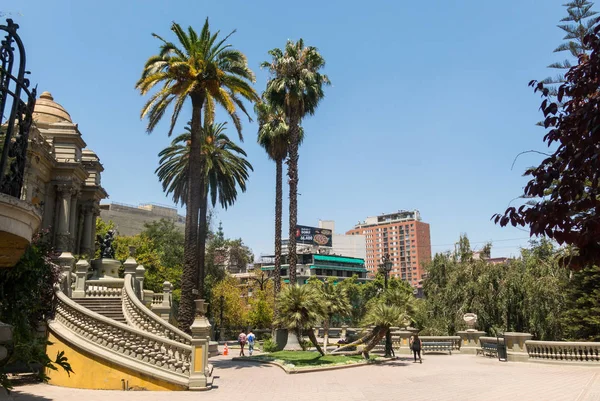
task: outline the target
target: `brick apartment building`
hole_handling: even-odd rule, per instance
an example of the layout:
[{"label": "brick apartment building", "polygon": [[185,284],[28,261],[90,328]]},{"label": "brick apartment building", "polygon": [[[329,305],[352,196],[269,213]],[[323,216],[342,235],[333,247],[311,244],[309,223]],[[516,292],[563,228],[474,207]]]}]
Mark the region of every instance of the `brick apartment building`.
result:
[{"label": "brick apartment building", "polygon": [[401,211],[368,218],[364,221],[357,224],[354,229],[348,230],[347,235],[366,235],[366,255],[365,266],[371,275],[375,274],[385,254],[389,254],[393,265],[390,273],[391,277],[398,277],[409,282],[412,286],[417,287],[425,274],[424,267],[431,259],[430,225],[422,222],[419,211]]}]

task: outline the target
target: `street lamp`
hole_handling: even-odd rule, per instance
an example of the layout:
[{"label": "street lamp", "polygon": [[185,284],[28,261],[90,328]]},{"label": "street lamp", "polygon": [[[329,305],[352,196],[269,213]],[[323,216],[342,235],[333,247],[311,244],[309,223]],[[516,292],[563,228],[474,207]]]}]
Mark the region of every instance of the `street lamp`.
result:
[{"label": "street lamp", "polygon": [[[388,277],[393,265],[390,259],[390,255],[386,253],[382,260],[382,264],[378,265],[384,274],[384,287],[386,291],[388,288]],[[386,332],[385,349],[385,357],[391,357],[393,352],[392,346],[392,342],[390,328],[388,328]]]},{"label": "street lamp", "polygon": [[219,299],[220,299],[220,321],[219,336],[219,340],[221,340],[224,338],[223,333],[223,317],[224,301],[224,297],[222,294]]}]

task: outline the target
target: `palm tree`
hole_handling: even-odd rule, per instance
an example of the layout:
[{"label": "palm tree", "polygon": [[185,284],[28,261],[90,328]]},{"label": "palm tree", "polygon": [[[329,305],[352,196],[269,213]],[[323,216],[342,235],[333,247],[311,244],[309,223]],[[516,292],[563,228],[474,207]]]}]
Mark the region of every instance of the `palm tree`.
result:
[{"label": "palm tree", "polygon": [[324,335],[324,343],[323,347],[326,354],[327,352],[329,330],[333,316],[345,316],[350,315],[351,307],[347,291],[344,287],[337,285],[330,281],[325,281],[319,288],[324,305],[324,319],[323,323]]},{"label": "palm tree", "polygon": [[[237,186],[245,193],[249,171],[253,170],[251,164],[244,158],[248,155],[242,149],[229,139],[225,133],[226,129],[226,123],[208,125],[203,128],[201,152],[204,160],[204,169],[196,174],[202,176],[203,187],[200,211],[200,222],[198,238],[198,245],[201,257],[204,255],[207,229],[207,214],[208,194],[213,207],[219,202],[220,206],[226,209],[234,203],[237,198]],[[159,153],[159,165],[156,172],[163,186],[163,190],[168,194],[172,193],[174,202],[183,202],[187,197],[189,179],[188,177],[190,154],[191,129],[188,124],[185,132],[174,139],[170,146]],[[198,288],[204,288],[204,263],[198,263]]]},{"label": "palm tree", "polygon": [[[274,273],[273,277],[274,281],[274,288],[275,298],[279,294],[281,287],[281,246],[282,224],[282,192],[283,183],[282,170],[283,162],[287,156],[289,143],[289,126],[286,121],[285,115],[282,108],[276,105],[270,104],[263,98],[263,102],[257,103],[255,106],[259,128],[257,142],[264,148],[268,155],[276,164],[276,184],[275,215],[275,248]],[[300,126],[300,143],[303,138],[303,130]]]},{"label": "palm tree", "polygon": [[[387,331],[390,327],[402,324],[409,318],[406,312],[401,306],[395,305],[388,305],[383,299],[372,303],[363,320],[362,325],[365,327],[373,326],[372,330],[358,340],[354,342],[341,347],[333,351],[332,354],[357,355],[362,354],[367,360],[369,357],[369,353],[384,337]],[[364,349],[358,349],[358,345],[364,345]],[[347,351],[351,348],[355,348],[355,351]]]},{"label": "palm tree", "polygon": [[289,128],[288,167],[289,189],[289,240],[288,244],[289,274],[290,284],[296,284],[296,266],[297,260],[295,239],[297,220],[298,154],[298,149],[300,141],[300,123],[305,116],[314,114],[320,101],[324,97],[323,86],[330,84],[328,77],[319,72],[325,65],[325,61],[316,48],[311,46],[305,47],[302,38],[296,42],[288,41],[284,51],[278,48],[268,51],[272,58],[271,62],[263,62],[260,66],[268,68],[271,74],[265,93],[265,97],[270,104],[278,105],[284,111]]},{"label": "palm tree", "polygon": [[[259,100],[258,95],[249,83],[255,81],[254,73],[248,68],[246,56],[225,43],[235,31],[219,40],[219,31],[211,35],[208,17],[199,35],[190,26],[186,33],[179,24],[173,23],[171,29],[177,37],[178,44],[172,43],[155,34],[152,35],[161,41],[160,52],[148,59],[136,87],[142,95],[148,94],[152,89],[159,87],[142,108],[141,118],[148,117],[147,132],[152,132],[163,117],[171,104],[173,105],[168,136],[172,134],[181,111],[188,98],[192,105],[190,144],[191,151],[189,162],[191,171],[202,171],[204,162],[201,151],[202,117],[203,108],[205,113],[205,118],[210,124],[213,120],[216,104],[221,105],[232,119],[241,138],[241,122],[237,112],[238,108],[248,116],[242,98],[253,102]],[[181,287],[182,292],[179,312],[180,326],[188,332],[194,317],[194,296],[193,291],[197,284],[195,278],[197,267],[202,262],[198,247],[199,222],[198,218],[204,184],[202,184],[203,175],[189,174],[185,237],[184,268]],[[201,298],[203,289],[197,288]]]},{"label": "palm tree", "polygon": [[313,286],[307,285],[300,286],[296,284],[287,286],[280,292],[277,301],[279,305],[279,314],[277,317],[277,323],[291,330],[295,331],[299,343],[302,343],[302,333],[306,328],[309,338],[319,353],[325,355],[319,344],[312,328],[322,320],[324,315],[324,308],[323,301],[319,293]]}]

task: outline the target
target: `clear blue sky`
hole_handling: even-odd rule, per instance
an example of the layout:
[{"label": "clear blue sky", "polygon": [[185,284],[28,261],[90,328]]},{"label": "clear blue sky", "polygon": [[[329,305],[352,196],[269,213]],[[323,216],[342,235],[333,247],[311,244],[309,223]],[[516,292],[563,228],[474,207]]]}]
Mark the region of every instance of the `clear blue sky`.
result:
[{"label": "clear blue sky", "polygon": [[[41,91],[50,91],[78,124],[89,147],[97,152],[105,168],[101,180],[112,201],[133,204],[151,202],[171,205],[154,174],[158,162],[157,153],[170,142],[165,123],[149,136],[138,116],[144,100],[133,88],[146,59],[157,51],[159,42],[151,36],[152,31],[169,38],[171,21],[200,28],[207,15],[213,28],[225,33],[238,29],[229,42],[245,53],[257,77],[256,90],[263,91],[268,75],[258,67],[272,47],[283,47],[287,39],[303,38],[307,44],[317,46],[328,62],[325,71],[333,82],[316,115],[304,121],[306,137],[300,151],[299,224],[316,225],[318,219],[335,220],[337,232],[344,232],[367,216],[404,209],[420,209],[424,221],[430,223],[433,253],[450,249],[461,233],[467,233],[477,248],[484,241],[495,241],[492,256],[516,255],[519,246],[527,244],[528,233],[512,228],[500,228],[489,221],[493,213],[503,211],[526,183],[521,171],[541,160],[535,154],[522,156],[511,171],[511,165],[517,153],[531,149],[544,150],[542,129],[533,125],[540,119],[539,100],[526,83],[552,74],[544,67],[565,57],[551,53],[563,36],[556,25],[565,13],[561,0],[530,0],[495,2],[476,0],[414,2],[400,1],[306,1],[286,4],[272,1],[84,1],[4,0],[0,11],[12,12],[26,46],[31,79]],[[243,145],[254,168],[246,191],[229,211],[217,209],[216,221],[221,220],[227,237],[241,237],[257,255],[273,251],[274,165],[256,144],[257,124],[245,122]],[[189,106],[179,123],[182,127],[191,113]]]}]

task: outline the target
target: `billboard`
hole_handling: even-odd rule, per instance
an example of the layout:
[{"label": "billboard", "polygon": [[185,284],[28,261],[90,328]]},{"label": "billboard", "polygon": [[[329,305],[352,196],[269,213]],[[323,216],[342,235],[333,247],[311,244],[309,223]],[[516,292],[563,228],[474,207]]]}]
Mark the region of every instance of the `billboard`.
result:
[{"label": "billboard", "polygon": [[324,229],[320,228],[305,226],[296,226],[296,242],[300,244],[307,244],[319,246],[332,247],[332,231],[328,229]]}]

